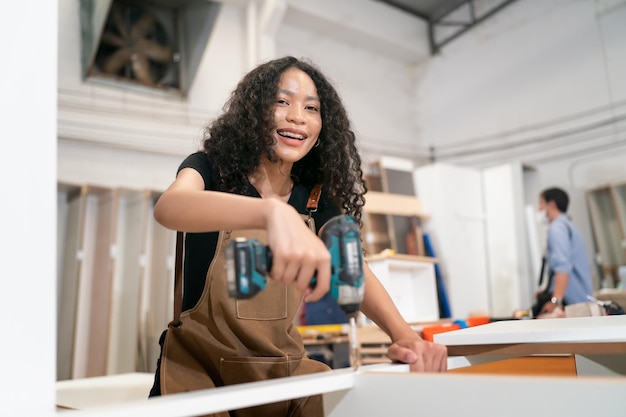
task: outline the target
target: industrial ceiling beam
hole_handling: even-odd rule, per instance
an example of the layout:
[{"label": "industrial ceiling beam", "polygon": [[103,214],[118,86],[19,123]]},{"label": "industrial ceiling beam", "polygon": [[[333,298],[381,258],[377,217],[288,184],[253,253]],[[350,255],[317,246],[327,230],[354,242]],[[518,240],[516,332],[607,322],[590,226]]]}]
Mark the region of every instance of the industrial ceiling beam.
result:
[{"label": "industrial ceiling beam", "polygon": [[[431,17],[428,21],[429,25],[429,39],[431,54],[435,55],[440,52],[442,47],[492,16],[514,2],[516,0],[504,0],[479,16],[476,14],[475,0],[466,0],[464,3],[456,5],[435,18]],[[467,7],[469,17],[468,21],[450,20],[446,20],[447,17],[459,11],[462,7]],[[459,29],[438,41],[436,34],[436,29],[442,27],[450,28],[451,27]]]},{"label": "industrial ceiling beam", "polygon": [[[440,2],[433,8],[433,2],[417,0],[410,1],[394,0],[378,0],[384,3],[424,20],[428,23],[428,32],[430,51],[432,55],[439,53],[442,47],[484,21],[516,0],[503,0],[499,3],[487,9],[485,13],[477,13],[481,8],[482,3],[492,3],[491,1],[477,0],[448,0]],[[466,18],[459,18],[459,13],[466,8]],[[446,32],[446,36],[441,37],[437,35],[438,30]]]}]

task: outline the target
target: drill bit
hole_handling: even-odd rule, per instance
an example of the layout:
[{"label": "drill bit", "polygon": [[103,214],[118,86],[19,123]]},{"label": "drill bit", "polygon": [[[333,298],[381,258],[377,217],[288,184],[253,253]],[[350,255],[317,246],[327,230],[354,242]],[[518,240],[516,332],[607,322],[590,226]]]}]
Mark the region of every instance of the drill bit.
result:
[{"label": "drill bit", "polygon": [[350,346],[349,350],[350,360],[350,366],[356,371],[358,368],[360,362],[359,357],[359,347],[357,339],[357,329],[355,317],[355,314],[351,314],[349,317],[349,342]]}]

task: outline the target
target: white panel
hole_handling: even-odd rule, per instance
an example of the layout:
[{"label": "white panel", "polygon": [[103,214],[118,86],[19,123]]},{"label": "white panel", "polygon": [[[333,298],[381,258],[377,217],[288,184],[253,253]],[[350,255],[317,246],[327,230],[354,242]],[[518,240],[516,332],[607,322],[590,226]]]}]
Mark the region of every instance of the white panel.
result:
[{"label": "white panel", "polygon": [[2,229],[0,236],[0,263],[2,267],[2,290],[0,296],[0,311],[4,320],[5,328],[0,349],[0,368],[4,378],[0,384],[0,414],[10,416],[44,416],[54,411],[56,320],[56,199],[56,114],[57,92],[57,2],[48,0],[1,2],[0,48],[3,55],[0,71],[1,88],[0,97],[0,179],[2,191],[0,214]]},{"label": "white panel", "polygon": [[[579,379],[542,377],[541,383],[537,383],[537,378],[502,376],[472,375],[409,374],[399,375],[373,372],[355,375],[355,388],[347,391],[335,407],[331,410],[326,410],[328,417],[342,417],[346,416],[375,417],[382,416],[409,417],[431,414],[441,416],[492,416],[525,417],[544,413],[537,413],[538,409],[549,409],[557,400],[559,404],[558,414],[577,416],[593,415],[599,412],[618,415],[624,410],[620,399],[626,386],[626,382],[602,379],[593,383]],[[479,399],[488,392],[488,399]]]},{"label": "white panel", "polygon": [[[622,343],[626,341],[626,316],[622,315],[586,317],[534,320],[516,320],[500,321],[450,332],[438,334],[433,337],[436,342],[451,346],[530,343],[580,343],[587,342],[594,343],[617,342]],[[623,349],[621,350],[616,346],[615,354],[624,354]]]},{"label": "white panel", "polygon": [[412,173],[415,168],[413,161],[406,159],[395,157],[385,156],[380,157],[380,166],[385,169],[403,171]]},{"label": "white panel", "polygon": [[143,204],[143,193],[125,190],[120,192],[120,200],[118,212],[117,235],[115,242],[115,269],[113,279],[111,310],[111,320],[107,367],[107,374],[132,372],[136,371],[140,291],[140,256],[142,240]]},{"label": "white panel", "polygon": [[59,257],[58,276],[57,313],[57,380],[63,380],[71,377],[76,315],[78,298],[77,293],[78,289],[79,271],[80,262],[77,256],[80,240],[79,235],[83,229],[82,220],[83,198],[79,188],[68,188],[68,190],[59,194],[65,201],[59,204],[66,207],[63,211],[64,217],[59,219],[59,235],[64,237],[63,241],[58,239]]},{"label": "white panel", "polygon": [[157,193],[147,194],[143,207],[144,215],[144,221],[142,225],[142,243],[141,267],[139,321],[139,371],[154,372],[160,350],[158,342],[161,334],[173,317],[174,261],[175,253],[176,233],[163,227],[154,220],[153,213],[154,204],[158,197]]},{"label": "white panel", "polygon": [[98,201],[96,195],[85,195],[84,209],[84,223],[82,232],[81,243],[77,255],[79,262],[79,271],[74,343],[72,371],[72,378],[81,378],[86,377],[88,373],[89,351],[89,334],[90,330],[92,289],[93,283],[92,272],[94,268],[94,257],[97,225],[98,205]]},{"label": "white panel", "polygon": [[531,285],[526,250],[526,240],[524,230],[524,215],[522,199],[521,168],[520,164],[505,164],[483,170],[483,180],[484,202],[486,217],[486,230],[487,258],[489,274],[491,311],[496,317],[511,317],[513,310],[530,307],[531,303],[529,289]]},{"label": "white panel", "polygon": [[[409,373],[405,365],[363,366],[356,373],[351,369],[343,369],[309,375],[292,377],[166,396],[149,400],[137,398],[118,405],[102,405],[102,397],[94,396],[94,391],[101,390],[103,396],[111,398],[127,398],[119,387],[124,387],[135,392],[147,382],[146,375],[130,375],[109,377],[113,380],[91,379],[59,384],[59,394],[67,404],[82,404],[84,410],[71,412],[75,417],[131,417],[149,415],[153,417],[187,417],[318,394],[324,395],[324,415],[328,417],[377,417],[381,416],[412,417],[424,412],[445,416],[467,415],[525,417],[537,414],[537,409],[550,409],[557,401],[560,413],[573,416],[606,415],[623,415],[623,393],[626,388],[626,381],[622,378],[586,378],[542,377],[539,384],[535,378],[501,375],[497,376],[419,373]],[[489,392],[489,400],[481,401],[477,407],[477,398],[482,398]],[[81,402],[81,396],[89,396]]]},{"label": "white panel", "polygon": [[485,257],[485,248],[484,215],[482,199],[482,180],[480,170],[457,167],[445,164],[433,164],[418,168],[415,172],[415,180],[417,195],[423,205],[424,212],[432,217],[423,225],[425,230],[430,236],[437,255],[439,259],[453,317],[464,318],[473,314],[489,314],[488,291],[488,276]]},{"label": "white panel", "polygon": [[[541,272],[541,260],[545,251],[546,241],[546,235],[547,227],[544,225],[540,225],[537,218],[537,210],[536,206],[530,205],[525,206],[525,219],[529,242],[529,259],[532,260],[530,273],[532,278],[531,283],[530,290],[534,292],[538,288],[539,276]],[[544,284],[547,282],[544,277]]]},{"label": "white panel", "polygon": [[400,313],[407,322],[412,323],[434,321],[439,320],[439,312],[436,283],[433,263],[428,262],[388,259],[368,261],[369,266],[385,288],[394,302]]}]

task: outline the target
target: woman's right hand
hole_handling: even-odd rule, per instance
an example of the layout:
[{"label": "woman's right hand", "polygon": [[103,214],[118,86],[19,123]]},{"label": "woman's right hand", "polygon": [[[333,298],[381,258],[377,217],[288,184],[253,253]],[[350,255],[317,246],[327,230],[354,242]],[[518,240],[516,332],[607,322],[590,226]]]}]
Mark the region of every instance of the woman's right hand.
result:
[{"label": "woman's right hand", "polygon": [[[270,277],[285,284],[294,286],[305,294],[305,301],[317,301],[329,290],[330,270],[330,253],[320,238],[307,226],[299,213],[290,205],[276,198],[253,198],[228,193],[204,190],[204,181],[198,172],[190,168],[184,168],[178,175],[175,181],[160,197],[155,208],[155,219],[167,228],[189,232],[206,232],[222,230],[253,229],[265,229],[268,235],[268,243],[274,256]],[[315,288],[310,288],[310,282],[314,275],[317,279]]]},{"label": "woman's right hand", "polygon": [[[268,198],[266,201],[269,206],[267,211],[266,226],[268,237],[268,244],[272,252],[272,267],[270,273],[271,278],[288,285],[292,286],[305,293],[305,302],[316,301],[322,298],[330,289],[331,256],[323,241],[306,225],[301,216],[293,207],[277,199]],[[316,275],[316,288],[311,288],[310,281]]]}]

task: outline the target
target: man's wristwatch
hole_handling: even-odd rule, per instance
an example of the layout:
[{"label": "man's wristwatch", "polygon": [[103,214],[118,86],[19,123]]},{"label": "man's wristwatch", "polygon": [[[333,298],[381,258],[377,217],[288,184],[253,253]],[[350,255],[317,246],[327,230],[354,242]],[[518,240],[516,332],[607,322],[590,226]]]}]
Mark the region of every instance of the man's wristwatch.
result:
[{"label": "man's wristwatch", "polygon": [[552,297],[550,301],[553,304],[558,305],[562,305],[562,301],[558,298],[556,297]]}]

